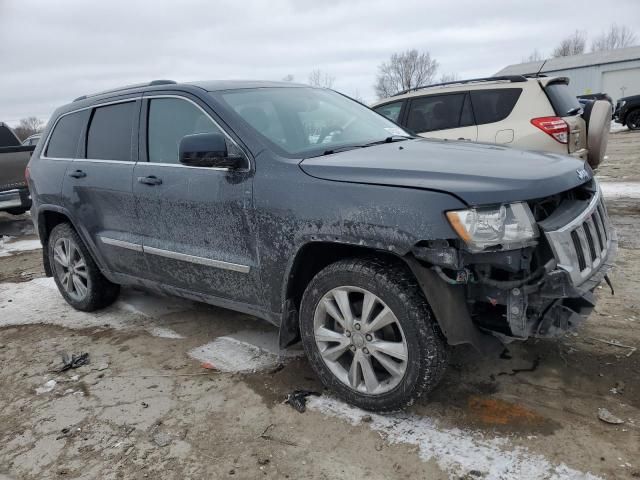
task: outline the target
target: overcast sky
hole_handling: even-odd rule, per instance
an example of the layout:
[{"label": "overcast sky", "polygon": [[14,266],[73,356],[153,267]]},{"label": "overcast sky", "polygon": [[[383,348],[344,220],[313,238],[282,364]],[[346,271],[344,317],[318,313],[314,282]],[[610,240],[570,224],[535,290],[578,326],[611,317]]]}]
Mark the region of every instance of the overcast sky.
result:
[{"label": "overcast sky", "polygon": [[333,88],[371,101],[375,98],[373,87],[378,65],[395,52],[413,48],[428,52],[440,62],[440,73],[457,73],[460,78],[491,75],[508,64],[519,63],[537,47],[546,56],[564,35],[584,28],[591,39],[614,22],[631,27],[640,38],[640,0],[529,1],[499,0],[485,2],[478,0],[427,1],[351,0],[260,0],[118,1],[0,0],[0,120],[14,124],[21,118],[33,115],[47,120],[54,109],[80,95],[128,84],[163,78],[181,81],[209,79],[281,79],[290,73],[298,82],[306,82],[310,71],[319,68],[336,78]]}]

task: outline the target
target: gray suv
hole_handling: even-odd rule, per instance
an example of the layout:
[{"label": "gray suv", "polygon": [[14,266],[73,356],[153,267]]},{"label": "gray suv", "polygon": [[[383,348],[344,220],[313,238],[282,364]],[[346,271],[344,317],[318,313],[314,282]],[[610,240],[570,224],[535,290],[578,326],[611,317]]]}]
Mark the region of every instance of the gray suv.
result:
[{"label": "gray suv", "polygon": [[593,291],[610,268],[617,243],[597,183],[585,162],[558,154],[531,153],[498,146],[417,138],[386,118],[336,92],[287,83],[218,81],[187,84],[158,81],[79,98],[54,113],[31,159],[27,174],[33,199],[32,216],[44,248],[45,271],[54,277],[62,296],[77,310],[92,311],[113,303],[121,285],[138,286],[255,315],[279,327],[282,348],[301,339],[309,359],[323,383],[349,402],[367,409],[386,411],[403,407],[436,386],[445,371],[448,345],[468,343],[487,355],[501,351],[502,341],[559,335],[577,326],[594,305]]}]

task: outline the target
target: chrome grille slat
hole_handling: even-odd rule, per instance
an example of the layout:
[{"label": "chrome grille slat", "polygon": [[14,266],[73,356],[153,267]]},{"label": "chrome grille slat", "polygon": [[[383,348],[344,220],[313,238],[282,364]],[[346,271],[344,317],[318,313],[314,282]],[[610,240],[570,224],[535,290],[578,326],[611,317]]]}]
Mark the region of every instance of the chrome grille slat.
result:
[{"label": "chrome grille slat", "polygon": [[590,278],[606,261],[614,235],[610,231],[610,224],[606,215],[606,210],[602,200],[599,188],[586,208],[573,220],[566,225],[553,231],[546,231],[545,234],[556,259],[558,267],[567,271],[574,285],[578,286]]},{"label": "chrome grille slat", "polygon": [[605,245],[601,231],[602,232],[603,228],[603,224],[600,218],[599,212],[595,211],[597,212],[594,212],[592,217],[594,221],[594,224],[596,231],[599,245],[599,249],[601,253],[604,249]]},{"label": "chrome grille slat", "polygon": [[595,231],[593,227],[593,223],[590,217],[583,225],[583,227],[586,237],[592,262],[593,261],[594,263],[599,256],[596,252],[595,244],[594,241]]}]

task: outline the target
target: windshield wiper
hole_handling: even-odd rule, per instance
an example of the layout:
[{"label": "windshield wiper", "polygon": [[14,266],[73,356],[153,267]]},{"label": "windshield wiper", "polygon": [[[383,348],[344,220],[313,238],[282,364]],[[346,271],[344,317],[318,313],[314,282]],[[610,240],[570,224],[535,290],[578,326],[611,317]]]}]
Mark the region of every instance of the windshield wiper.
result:
[{"label": "windshield wiper", "polygon": [[582,107],[575,107],[566,112],[565,116],[572,116],[578,114],[582,111]]},{"label": "windshield wiper", "polygon": [[372,146],[401,141],[408,140],[416,137],[397,135],[393,135],[381,140],[374,141],[367,143],[359,145],[353,145],[338,147],[324,151],[322,155],[328,155],[358,148],[366,148]]}]

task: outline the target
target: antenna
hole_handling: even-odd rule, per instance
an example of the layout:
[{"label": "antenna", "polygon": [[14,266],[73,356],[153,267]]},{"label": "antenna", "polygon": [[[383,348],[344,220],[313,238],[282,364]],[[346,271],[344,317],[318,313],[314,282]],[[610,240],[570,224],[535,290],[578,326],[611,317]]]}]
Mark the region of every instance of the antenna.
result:
[{"label": "antenna", "polygon": [[539,69],[537,73],[536,72],[536,76],[540,75],[540,74],[546,63],[548,59],[545,59]]}]

